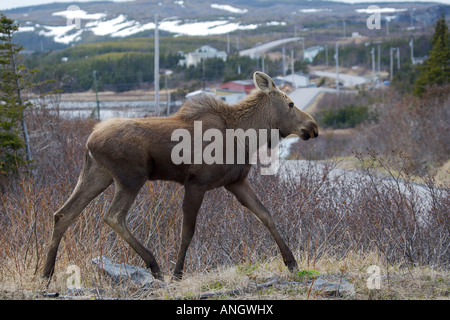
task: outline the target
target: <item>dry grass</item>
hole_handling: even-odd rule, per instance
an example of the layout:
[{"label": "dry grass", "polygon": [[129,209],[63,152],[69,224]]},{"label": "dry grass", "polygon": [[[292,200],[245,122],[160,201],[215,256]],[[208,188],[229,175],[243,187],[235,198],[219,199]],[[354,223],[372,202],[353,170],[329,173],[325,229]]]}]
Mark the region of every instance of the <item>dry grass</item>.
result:
[{"label": "dry grass", "polygon": [[[267,299],[312,300],[331,299],[317,291],[310,289],[315,277],[301,278],[287,271],[280,259],[272,259],[268,261],[253,264],[249,263],[212,272],[192,275],[178,283],[174,283],[150,293],[140,295],[139,298],[173,299],[196,299],[209,295],[214,295],[210,298],[225,299]],[[388,269],[383,268],[383,259],[375,253],[368,254],[350,253],[343,259],[337,259],[333,257],[323,257],[317,261],[315,267],[308,266],[303,258],[297,254],[300,270],[315,270],[324,278],[336,281],[345,278],[355,285],[356,292],[355,296],[344,296],[339,299],[450,299],[450,273],[445,271],[438,271],[427,268],[408,268],[400,269],[391,265]],[[381,278],[381,288],[377,290],[371,290],[367,288],[367,280],[370,276],[367,272],[367,267],[371,265],[378,265],[382,267]],[[269,282],[274,278],[278,279],[274,284],[267,286],[260,285]]]},{"label": "dry grass", "polygon": [[446,186],[450,185],[450,160],[449,160],[445,162],[441,167],[437,168],[436,175],[435,174],[436,184],[439,185]]},{"label": "dry grass", "polygon": [[[67,291],[67,279],[70,275],[64,273],[66,269],[61,262],[60,269],[47,289],[45,281],[33,274],[33,270],[27,270],[21,276],[19,281],[1,281],[0,286],[0,299],[54,299],[42,294],[42,292],[60,292],[58,299],[98,299],[181,300],[217,299],[224,300],[326,300],[330,299],[383,300],[450,300],[450,271],[426,267],[403,267],[399,265],[386,266],[383,257],[376,253],[362,253],[349,252],[346,257],[340,258],[324,256],[317,260],[314,267],[306,263],[306,257],[300,254],[296,255],[300,269],[309,272],[314,271],[315,277],[301,277],[287,271],[279,257],[253,263],[245,263],[229,267],[219,267],[211,271],[188,274],[180,281],[172,281],[168,275],[165,283],[158,282],[144,289],[138,284],[131,282],[116,283],[91,266],[82,270],[82,292]],[[318,290],[313,290],[313,283],[319,277],[336,282],[346,279],[355,286],[355,295],[329,296]],[[367,282],[370,276],[366,271],[371,264],[381,267],[381,289],[368,289]]]},{"label": "dry grass", "polygon": [[[154,91],[140,89],[138,90],[133,90],[122,92],[106,91],[98,92],[98,97],[99,101],[153,101],[155,96]],[[96,96],[95,91],[90,90],[85,92],[77,93],[67,93],[61,94],[61,101],[96,101]],[[166,95],[161,93],[161,99],[164,100],[166,99]],[[174,91],[173,89],[170,91]]]}]

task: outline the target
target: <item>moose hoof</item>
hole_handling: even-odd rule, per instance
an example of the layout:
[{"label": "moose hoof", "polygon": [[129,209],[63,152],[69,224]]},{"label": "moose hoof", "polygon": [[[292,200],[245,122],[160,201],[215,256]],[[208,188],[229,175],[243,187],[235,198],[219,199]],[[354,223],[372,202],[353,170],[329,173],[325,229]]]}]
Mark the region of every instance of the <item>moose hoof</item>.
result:
[{"label": "moose hoof", "polygon": [[181,273],[177,272],[175,272],[172,277],[173,281],[178,281],[182,280],[183,275],[182,271]]},{"label": "moose hoof", "polygon": [[41,273],[40,278],[42,279],[46,279],[48,280],[52,278],[54,271],[52,268],[50,271],[46,270],[45,269],[43,273]]},{"label": "moose hoof", "polygon": [[157,280],[164,282],[164,278],[161,272],[157,272],[159,273],[152,273],[153,277]]},{"label": "moose hoof", "polygon": [[296,262],[297,261],[286,261],[285,263],[287,267],[290,272],[294,272],[298,271],[298,266]]}]

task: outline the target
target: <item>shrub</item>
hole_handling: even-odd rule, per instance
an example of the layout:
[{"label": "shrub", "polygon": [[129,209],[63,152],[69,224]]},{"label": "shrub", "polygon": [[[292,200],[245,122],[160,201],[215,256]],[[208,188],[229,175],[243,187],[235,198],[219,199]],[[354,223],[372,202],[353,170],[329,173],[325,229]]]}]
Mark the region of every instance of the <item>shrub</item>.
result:
[{"label": "shrub", "polygon": [[424,63],[419,69],[420,73],[415,85],[414,92],[417,95],[422,95],[425,91],[426,86],[450,84],[450,37],[445,19],[445,15],[443,12],[441,18],[437,21],[432,40],[433,48],[429,51],[429,56]]},{"label": "shrub", "polygon": [[411,159],[411,170],[422,170],[421,174],[425,174],[423,170],[432,166],[438,166],[444,163],[449,159],[450,149],[450,142],[448,138],[448,125],[450,118],[449,97],[450,86],[436,87],[424,91],[421,98],[409,95],[401,96],[391,90],[381,103],[377,105],[377,121],[360,128],[358,137],[354,142],[354,150],[358,145],[361,152],[361,146],[370,148],[384,155],[390,154],[392,150],[403,151],[405,155]]},{"label": "shrub", "polygon": [[344,105],[344,107],[335,110],[331,109],[321,111],[317,115],[318,120],[323,126],[332,128],[337,129],[352,128],[359,124],[363,123],[365,121],[370,119],[369,111],[367,106]]}]

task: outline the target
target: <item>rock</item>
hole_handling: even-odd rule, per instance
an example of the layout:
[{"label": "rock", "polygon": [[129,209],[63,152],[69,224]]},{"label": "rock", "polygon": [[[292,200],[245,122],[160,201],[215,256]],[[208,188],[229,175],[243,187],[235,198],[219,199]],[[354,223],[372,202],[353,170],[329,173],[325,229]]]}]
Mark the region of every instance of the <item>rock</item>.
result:
[{"label": "rock", "polygon": [[351,297],[355,296],[355,289],[354,285],[344,278],[339,281],[330,281],[322,277],[318,277],[315,282],[312,289],[320,293],[318,294],[329,296],[351,296]]},{"label": "rock", "polygon": [[132,266],[125,263],[117,264],[114,263],[106,257],[101,257],[100,256],[91,260],[97,267],[103,271],[112,278],[115,282],[119,283],[123,281],[132,281],[138,285],[145,286],[150,286],[154,282],[154,278],[150,272],[143,268]]}]

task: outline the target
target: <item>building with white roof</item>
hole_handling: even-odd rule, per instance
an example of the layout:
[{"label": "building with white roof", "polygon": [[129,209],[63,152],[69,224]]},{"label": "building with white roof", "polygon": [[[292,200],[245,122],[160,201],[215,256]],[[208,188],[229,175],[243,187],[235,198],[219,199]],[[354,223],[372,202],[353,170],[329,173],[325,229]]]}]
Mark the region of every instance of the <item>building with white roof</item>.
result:
[{"label": "building with white roof", "polygon": [[179,61],[179,65],[188,67],[192,66],[196,67],[198,65],[204,60],[213,58],[217,58],[221,59],[225,62],[227,59],[227,53],[223,51],[220,51],[208,45],[205,45],[200,48],[196,49],[196,50],[185,55],[185,58]]}]

